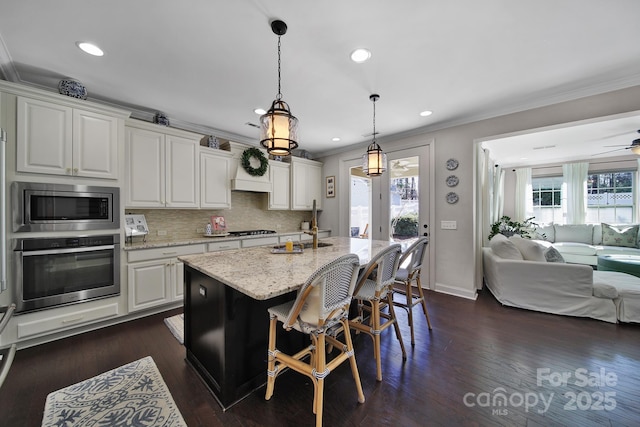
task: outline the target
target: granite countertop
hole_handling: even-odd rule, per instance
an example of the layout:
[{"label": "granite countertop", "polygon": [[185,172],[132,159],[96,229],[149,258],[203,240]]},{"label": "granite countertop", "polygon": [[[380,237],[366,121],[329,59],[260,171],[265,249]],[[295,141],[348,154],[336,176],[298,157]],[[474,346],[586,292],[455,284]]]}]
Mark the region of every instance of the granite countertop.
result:
[{"label": "granite countertop", "polygon": [[[260,238],[299,235],[305,234],[303,231],[297,230],[299,231],[281,232],[271,234],[236,236],[215,237],[205,236],[190,238],[148,241],[144,242],[139,240],[132,243],[126,242],[122,247],[124,251],[143,249],[160,248],[165,247],[191,245],[205,243],[225,241],[230,241]],[[332,230],[326,229],[320,229],[319,232],[327,232]]]},{"label": "granite countertop", "polygon": [[329,237],[320,239],[321,242],[329,243],[333,245],[316,249],[306,249],[300,254],[271,254],[272,247],[267,246],[183,256],[177,257],[185,264],[249,296],[257,300],[264,300],[278,296],[300,288],[311,274],[321,266],[343,255],[354,253],[359,256],[361,266],[365,266],[376,253],[392,244],[393,242],[343,237]]}]

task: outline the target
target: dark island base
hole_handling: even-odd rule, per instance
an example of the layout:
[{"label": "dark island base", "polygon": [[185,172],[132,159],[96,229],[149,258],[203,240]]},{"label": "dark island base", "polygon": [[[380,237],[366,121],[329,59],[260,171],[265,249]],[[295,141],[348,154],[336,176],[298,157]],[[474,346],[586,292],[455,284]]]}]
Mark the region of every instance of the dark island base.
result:
[{"label": "dark island base", "polygon": [[[296,298],[296,291],[264,301],[256,300],[188,266],[185,266],[185,302],[184,306],[186,359],[201,377],[225,411],[252,392],[266,383],[268,331],[269,323],[268,308]],[[285,331],[279,328],[277,338],[278,348],[286,352],[295,352],[309,344],[308,337],[296,331]]]}]

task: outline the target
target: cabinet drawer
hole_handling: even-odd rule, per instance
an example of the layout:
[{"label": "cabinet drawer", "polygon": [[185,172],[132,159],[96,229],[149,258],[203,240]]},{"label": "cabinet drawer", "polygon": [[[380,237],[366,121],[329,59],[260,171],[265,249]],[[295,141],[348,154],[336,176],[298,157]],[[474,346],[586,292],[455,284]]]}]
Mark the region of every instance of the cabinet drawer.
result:
[{"label": "cabinet drawer", "polygon": [[29,322],[18,323],[17,328],[18,338],[23,338],[53,331],[66,329],[90,322],[113,317],[118,315],[118,304],[115,303],[94,308],[42,319]]},{"label": "cabinet drawer", "polygon": [[205,252],[204,244],[196,244],[198,245],[175,246],[171,246],[159,248],[132,250],[127,252],[127,256],[128,262],[132,262],[145,261],[166,258],[171,258],[179,256],[203,253]]},{"label": "cabinet drawer", "polygon": [[280,243],[277,236],[272,237],[264,237],[247,239],[242,241],[242,248],[269,245],[276,244]]},{"label": "cabinet drawer", "polygon": [[235,249],[240,249],[241,245],[240,244],[240,240],[235,240],[231,241],[222,241],[208,244],[208,251],[210,252],[215,251],[219,251]]}]

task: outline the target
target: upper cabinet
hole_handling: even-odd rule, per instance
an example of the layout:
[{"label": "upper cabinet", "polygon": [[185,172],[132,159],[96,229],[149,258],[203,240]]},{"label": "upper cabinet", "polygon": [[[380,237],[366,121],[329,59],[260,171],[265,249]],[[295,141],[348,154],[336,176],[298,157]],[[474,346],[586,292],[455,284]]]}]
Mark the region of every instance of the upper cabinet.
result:
[{"label": "upper cabinet", "polygon": [[316,161],[295,157],[291,157],[291,179],[290,183],[291,187],[291,210],[311,210],[313,205],[313,200],[316,199],[316,209],[322,209],[322,163]]},{"label": "upper cabinet", "polygon": [[270,160],[269,165],[270,180],[272,186],[271,191],[268,196],[268,209],[273,210],[290,210],[290,164],[284,162]]},{"label": "upper cabinet", "polygon": [[201,147],[200,156],[200,187],[201,191],[200,196],[200,207],[210,209],[231,209],[231,197],[230,180],[232,156],[230,152],[205,147]]},{"label": "upper cabinet", "polygon": [[92,110],[73,107],[65,103],[58,103],[45,100],[17,96],[17,171],[23,172],[109,179],[118,179],[118,143],[122,134],[123,124],[122,118]]},{"label": "upper cabinet", "polygon": [[126,123],[125,134],[126,183],[127,189],[125,208],[200,208],[200,162],[199,158],[200,148],[199,142],[202,135],[131,120]]}]

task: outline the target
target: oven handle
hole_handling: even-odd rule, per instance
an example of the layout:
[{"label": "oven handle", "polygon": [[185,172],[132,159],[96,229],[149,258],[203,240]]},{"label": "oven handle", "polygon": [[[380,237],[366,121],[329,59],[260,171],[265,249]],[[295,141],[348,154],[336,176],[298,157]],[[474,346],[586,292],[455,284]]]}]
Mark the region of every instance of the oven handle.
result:
[{"label": "oven handle", "polygon": [[76,248],[66,248],[45,250],[29,251],[21,251],[23,257],[29,256],[44,255],[58,254],[75,253],[90,252],[94,251],[101,250],[115,249],[115,245],[104,245],[102,246],[96,246]]}]

